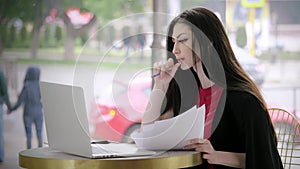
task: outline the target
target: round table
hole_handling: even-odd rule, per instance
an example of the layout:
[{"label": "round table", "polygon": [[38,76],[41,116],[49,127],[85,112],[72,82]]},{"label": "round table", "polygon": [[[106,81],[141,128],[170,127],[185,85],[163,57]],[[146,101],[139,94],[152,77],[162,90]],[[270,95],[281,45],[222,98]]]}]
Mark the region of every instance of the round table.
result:
[{"label": "round table", "polygon": [[19,153],[19,165],[24,168],[31,169],[173,169],[189,167],[195,166],[201,164],[202,162],[201,154],[199,152],[191,151],[171,151],[159,152],[152,156],[144,156],[124,158],[116,158],[96,159],[92,159],[86,158],[64,153],[63,152],[54,150],[47,147],[39,148],[24,150]]}]

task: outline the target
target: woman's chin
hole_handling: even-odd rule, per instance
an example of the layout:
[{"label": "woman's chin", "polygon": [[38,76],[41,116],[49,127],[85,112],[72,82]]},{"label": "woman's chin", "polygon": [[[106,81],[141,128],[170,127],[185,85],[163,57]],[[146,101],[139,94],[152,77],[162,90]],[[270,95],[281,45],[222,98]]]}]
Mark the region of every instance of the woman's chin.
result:
[{"label": "woman's chin", "polygon": [[181,64],[180,67],[182,70],[186,70],[190,69],[191,66],[189,66],[185,64]]}]

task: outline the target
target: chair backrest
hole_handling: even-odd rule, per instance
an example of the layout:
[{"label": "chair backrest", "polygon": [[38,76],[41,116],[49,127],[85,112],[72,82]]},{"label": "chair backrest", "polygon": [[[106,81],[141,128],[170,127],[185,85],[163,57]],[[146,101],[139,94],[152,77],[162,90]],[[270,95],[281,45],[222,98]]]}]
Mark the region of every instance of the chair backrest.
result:
[{"label": "chair backrest", "polygon": [[300,167],[300,124],[298,120],[295,116],[295,115],[283,109],[277,108],[268,108],[269,113],[277,136],[277,142],[278,140],[277,148],[282,160],[285,169],[296,168]]}]

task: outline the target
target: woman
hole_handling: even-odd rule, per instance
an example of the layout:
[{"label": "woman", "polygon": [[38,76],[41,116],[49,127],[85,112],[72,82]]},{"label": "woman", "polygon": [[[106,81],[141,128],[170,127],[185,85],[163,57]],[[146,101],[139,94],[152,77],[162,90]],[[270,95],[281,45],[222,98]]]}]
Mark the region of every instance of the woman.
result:
[{"label": "woman", "polygon": [[154,78],[154,84],[149,103],[146,110],[142,121],[143,125],[159,120],[174,117],[194,105],[202,106],[206,105],[206,114],[204,130],[204,139],[197,138],[190,140],[190,144],[185,146],[186,149],[193,149],[203,154],[204,163],[196,168],[209,168],[218,169],[225,168],[272,169],[283,168],[276,146],[276,136],[269,116],[267,110],[265,102],[258,88],[241,67],[236,58],[231,47],[227,36],[222,24],[216,15],[207,9],[199,7],[184,11],[171,22],[169,26],[167,41],[168,61],[165,62],[155,63],[153,73],[160,75]]},{"label": "woman", "polygon": [[36,133],[38,141],[38,147],[42,147],[42,142],[43,142],[42,138],[43,116],[41,100],[40,87],[39,88],[40,74],[40,70],[38,67],[32,66],[33,67],[28,67],[24,81],[23,89],[18,97],[18,100],[16,104],[12,107],[11,111],[17,110],[20,105],[24,104],[23,119],[25,129],[26,133],[26,139],[27,149],[31,149],[32,129],[32,124],[34,124],[35,125]]}]

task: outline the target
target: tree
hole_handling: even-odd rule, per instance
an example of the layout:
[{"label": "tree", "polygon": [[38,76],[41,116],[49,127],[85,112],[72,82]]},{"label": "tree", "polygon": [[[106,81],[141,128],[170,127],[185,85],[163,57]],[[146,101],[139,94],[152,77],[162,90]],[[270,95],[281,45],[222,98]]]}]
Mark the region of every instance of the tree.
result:
[{"label": "tree", "polygon": [[[34,16],[34,20],[33,22],[34,24],[32,32],[31,49],[31,56],[32,58],[36,58],[37,51],[39,44],[40,30],[43,24],[45,19],[51,8],[51,7],[49,8],[51,0],[35,0],[34,4],[35,8],[34,9],[35,13]],[[56,1],[54,0],[52,0],[52,1]]]},{"label": "tree", "polygon": [[[23,23],[32,22],[34,25],[32,32],[31,52],[33,57],[37,56],[36,55],[36,51],[38,46],[39,34],[40,27],[42,26],[44,18],[45,18],[49,8],[46,3],[51,1],[53,0],[28,0],[24,1],[14,0],[0,0],[0,25],[2,29],[5,29],[7,24],[12,20],[17,18],[21,19]],[[0,34],[0,55],[2,54],[3,50],[3,38],[1,37],[5,36],[1,33]],[[3,32],[8,32],[6,31],[0,31]]]},{"label": "tree", "polygon": [[116,18],[124,16],[124,14],[128,14],[132,11],[138,12],[142,11],[142,7],[141,0],[133,0],[129,1],[119,0],[99,1],[95,0],[84,1],[80,0],[75,3],[72,0],[72,6],[69,6],[69,0],[65,0],[62,2],[64,2],[63,6],[65,7],[64,11],[70,7],[75,7],[83,9],[88,9],[88,11],[92,12],[94,15],[93,19],[89,23],[85,25],[80,28],[74,28],[69,19],[64,12],[62,15],[62,17],[66,25],[66,29],[65,50],[65,58],[68,59],[72,59],[74,54],[75,38],[78,36],[80,36],[90,28],[96,21],[96,15],[101,21],[102,25],[103,25],[113,18]]},{"label": "tree", "polygon": [[96,20],[96,16],[94,14],[91,20],[86,24],[79,27],[74,26],[74,25],[71,21],[71,20],[67,15],[65,11],[62,16],[63,19],[65,24],[66,24],[66,31],[65,48],[65,55],[64,53],[65,59],[69,60],[74,58],[74,53],[75,41],[76,37],[83,35],[88,29],[90,29],[93,24],[94,24]]},{"label": "tree", "polygon": [[[113,0],[105,1],[91,0],[87,1],[79,0],[28,0],[24,1],[16,0],[0,0],[0,29],[1,27],[0,36],[0,57],[3,50],[3,45],[2,41],[4,37],[3,32],[9,32],[4,30],[6,26],[9,21],[15,18],[20,18],[24,22],[32,23],[33,24],[31,44],[31,56],[35,59],[39,43],[40,30],[43,24],[45,19],[49,14],[51,9],[58,9],[57,17],[60,17],[64,19],[66,26],[66,35],[65,52],[67,53],[74,50],[68,50],[74,48],[74,38],[81,34],[89,28],[96,20],[96,16],[100,16],[102,23],[105,23],[111,19],[123,16],[133,10],[136,12],[142,10],[141,0],[130,0],[125,1],[121,0]],[[94,17],[90,23],[86,25],[79,29],[73,29],[69,21],[67,17],[66,19],[64,12],[70,7],[84,8],[94,13]],[[65,54],[65,56],[72,57],[71,55]]]},{"label": "tree", "polygon": [[[0,25],[1,29],[0,34],[0,56],[2,56],[3,50],[3,39],[8,31],[7,29],[7,25],[9,22],[10,21],[15,18],[19,18],[26,22],[30,17],[28,17],[32,14],[30,10],[26,12],[27,8],[30,8],[29,4],[33,4],[31,2],[32,0],[23,1],[13,0],[0,0]],[[26,10],[23,8],[24,6],[26,9]]]}]

